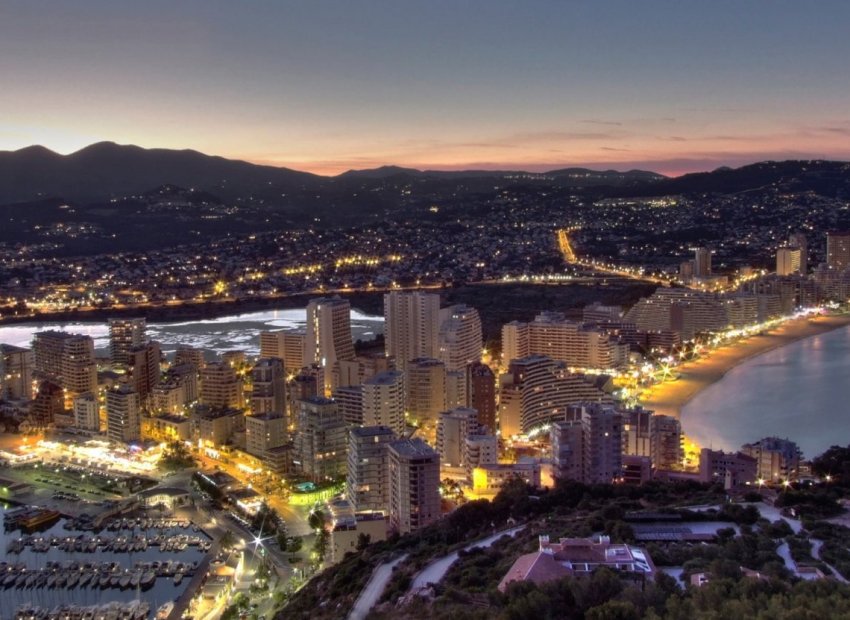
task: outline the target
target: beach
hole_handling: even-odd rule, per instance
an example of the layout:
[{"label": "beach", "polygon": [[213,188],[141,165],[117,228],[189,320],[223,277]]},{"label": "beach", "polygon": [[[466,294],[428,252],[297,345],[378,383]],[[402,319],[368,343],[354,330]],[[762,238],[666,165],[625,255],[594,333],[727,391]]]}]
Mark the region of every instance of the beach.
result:
[{"label": "beach", "polygon": [[720,347],[700,359],[680,365],[675,369],[679,376],[677,380],[660,383],[644,391],[639,399],[641,405],[658,413],[679,417],[682,408],[699,393],[725,376],[727,372],[744,362],[755,357],[797,341],[850,325],[850,313],[840,315],[823,315],[789,320],[781,325],[762,334],[745,338],[731,344]]}]

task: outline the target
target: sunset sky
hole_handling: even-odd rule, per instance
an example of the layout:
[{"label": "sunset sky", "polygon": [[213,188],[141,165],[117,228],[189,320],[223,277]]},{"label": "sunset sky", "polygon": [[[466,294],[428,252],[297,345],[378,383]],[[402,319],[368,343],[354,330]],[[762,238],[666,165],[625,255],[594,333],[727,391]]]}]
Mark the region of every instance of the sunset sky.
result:
[{"label": "sunset sky", "polygon": [[539,170],[570,165],[649,169],[672,174],[768,159],[813,158],[850,159],[850,1],[625,1],[621,2],[519,1],[232,1],[4,0],[0,5],[0,151],[39,143],[64,154],[101,140],[155,147],[196,149],[207,153],[328,174],[385,164],[444,169],[477,167]]}]

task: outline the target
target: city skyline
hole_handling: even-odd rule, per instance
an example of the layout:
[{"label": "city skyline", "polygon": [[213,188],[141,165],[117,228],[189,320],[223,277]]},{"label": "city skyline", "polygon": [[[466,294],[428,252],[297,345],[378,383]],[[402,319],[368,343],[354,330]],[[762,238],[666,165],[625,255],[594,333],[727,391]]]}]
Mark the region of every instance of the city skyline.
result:
[{"label": "city skyline", "polygon": [[572,165],[596,168],[642,168],[673,175],[768,159],[850,159],[850,123],[844,107],[850,90],[843,61],[850,50],[841,30],[850,9],[839,2],[819,3],[817,12],[790,2],[688,6],[648,3],[637,17],[624,3],[521,6],[504,3],[470,3],[450,7],[378,3],[355,7],[336,2],[244,7],[213,3],[127,7],[92,1],[74,5],[13,2],[0,9],[0,79],[8,85],[0,109],[0,150],[13,150],[37,143],[64,154],[103,140],[165,148],[192,148],[210,154],[326,174],[390,164],[427,169],[499,168],[538,171]]}]

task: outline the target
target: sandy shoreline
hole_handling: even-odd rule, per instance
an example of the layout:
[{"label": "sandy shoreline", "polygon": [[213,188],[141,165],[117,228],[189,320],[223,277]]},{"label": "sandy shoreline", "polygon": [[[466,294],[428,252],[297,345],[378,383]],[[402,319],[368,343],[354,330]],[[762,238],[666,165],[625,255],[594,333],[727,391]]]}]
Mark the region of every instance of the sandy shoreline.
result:
[{"label": "sandy shoreline", "polygon": [[715,350],[707,357],[681,365],[676,369],[681,376],[678,380],[657,385],[644,392],[639,400],[641,405],[658,413],[679,417],[683,407],[700,392],[724,377],[727,372],[744,362],[757,356],[797,341],[850,325],[850,315],[833,315],[794,319],[762,335],[753,336]]}]

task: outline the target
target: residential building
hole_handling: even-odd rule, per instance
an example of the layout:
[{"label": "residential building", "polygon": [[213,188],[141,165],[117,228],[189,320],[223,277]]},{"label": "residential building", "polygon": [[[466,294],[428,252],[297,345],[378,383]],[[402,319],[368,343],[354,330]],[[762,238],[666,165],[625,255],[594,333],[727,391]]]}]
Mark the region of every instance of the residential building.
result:
[{"label": "residential building", "polygon": [[299,401],[298,430],[294,439],[296,464],[304,476],[316,482],[335,480],[346,475],[348,436],[348,426],[343,419],[335,400],[316,396]]},{"label": "residential building", "polygon": [[101,426],[99,402],[94,394],[89,393],[75,397],[73,403],[74,426],[80,429],[90,431],[96,433],[100,432]]},{"label": "residential building", "polygon": [[253,414],[272,413],[278,413],[282,416],[287,413],[286,404],[286,379],[283,360],[276,358],[260,358],[252,369],[251,374],[252,383],[251,400],[251,410]]},{"label": "residential building", "polygon": [[147,342],[146,331],[146,320],[142,318],[134,318],[130,319],[109,319],[110,343],[110,354],[112,363],[118,365],[129,365],[132,361],[130,353],[135,348],[143,345]]},{"label": "residential building", "polygon": [[33,396],[33,372],[35,364],[34,354],[32,350],[8,344],[0,344],[0,400],[30,400]]},{"label": "residential building", "polygon": [[97,393],[97,371],[94,353],[94,344],[91,337],[56,331],[44,331],[35,333],[33,343],[35,375],[39,380],[49,380],[60,386],[65,392],[66,403],[70,404],[74,396],[86,393]]},{"label": "residential building", "polygon": [[781,247],[777,249],[776,260],[776,272],[777,276],[786,276],[801,272],[801,252],[800,248],[792,247]]},{"label": "residential building", "polygon": [[387,426],[352,427],[349,431],[347,463],[346,494],[357,512],[389,512],[389,444],[396,439],[396,434]]},{"label": "residential building", "polygon": [[291,329],[276,331],[266,331],[260,332],[260,358],[274,358],[282,361],[286,374],[294,374],[307,364],[305,356],[306,342],[307,335],[305,330],[298,330]]},{"label": "residential building", "polygon": [[611,378],[604,375],[590,376],[569,372],[565,364],[543,356],[535,355],[513,361],[507,372],[500,377],[500,432],[503,437],[524,433],[557,420],[564,420],[567,405],[584,402],[612,403],[613,399],[607,391]]},{"label": "residential building", "polygon": [[502,344],[506,362],[532,355],[543,355],[575,368],[613,368],[628,362],[628,345],[622,344],[603,330],[587,326],[577,322],[566,320],[562,313],[552,312],[543,312],[528,323],[512,322],[502,327]]},{"label": "residential building", "polygon": [[600,536],[596,538],[563,538],[557,543],[550,543],[549,536],[540,536],[538,551],[519,557],[498,585],[500,591],[505,592],[509,584],[518,581],[528,581],[540,585],[567,577],[589,575],[599,568],[604,567],[619,573],[631,573],[646,579],[653,580],[657,572],[650,556],[644,549],[626,544],[612,544],[608,536]]},{"label": "residential building", "polygon": [[[492,433],[496,431],[497,409],[496,399],[497,381],[495,375],[488,365],[479,362],[475,362],[467,367],[466,376],[466,389],[467,399],[462,406],[468,406],[478,412],[478,422]],[[455,405],[447,403],[448,408],[453,408],[462,404]]]},{"label": "residential building", "polygon": [[765,437],[757,442],[743,445],[741,449],[742,453],[755,459],[757,469],[756,474],[758,479],[769,482],[777,482],[796,479],[799,475],[800,465],[802,458],[801,450],[796,443],[787,439],[783,439],[776,437]]},{"label": "residential building", "polygon": [[139,396],[133,388],[128,385],[122,385],[106,391],[105,401],[107,422],[107,437],[117,443],[126,443],[141,440],[141,408]]},{"label": "residential building", "polygon": [[433,441],[435,435],[437,420],[441,412],[446,410],[446,369],[444,363],[436,359],[430,358],[417,358],[409,361],[405,373],[406,409],[411,421],[419,426],[420,434],[427,440]]},{"label": "residential building", "polygon": [[827,265],[830,270],[838,271],[842,271],[850,265],[850,231],[829,231],[827,234]]},{"label": "residential building", "polygon": [[235,368],[224,361],[209,363],[201,369],[201,384],[200,403],[215,408],[231,408],[242,409],[244,405],[243,383]]},{"label": "residential building", "polygon": [[405,418],[406,400],[405,375],[400,370],[379,373],[366,381],[363,385],[362,399],[363,405],[362,423],[366,426],[388,426],[399,435],[403,434],[406,424]]},{"label": "residential building", "polygon": [[267,457],[272,449],[281,447],[286,443],[288,435],[285,416],[282,412],[266,411],[245,416],[245,431],[246,439],[245,448],[247,452],[262,459]]},{"label": "residential building", "polygon": [[307,324],[305,346],[305,364],[317,364],[325,369],[325,378],[324,394],[330,394],[333,387],[331,383],[332,371],[337,360],[355,360],[355,353],[351,330],[350,313],[350,302],[339,297],[314,299],[309,302],[307,308]]},{"label": "residential building", "polygon": [[425,292],[406,292],[394,291],[384,295],[384,315],[385,319],[384,330],[386,355],[396,360],[396,368],[405,371],[410,360],[421,358],[435,358],[439,355],[440,301],[439,295]]},{"label": "residential building", "polygon": [[699,477],[702,482],[718,482],[723,484],[726,489],[754,483],[757,479],[758,469],[758,460],[743,453],[726,453],[722,451],[703,448],[700,453],[699,466]]},{"label": "residential building", "polygon": [[436,431],[436,448],[440,456],[442,465],[449,467],[462,467],[467,466],[464,459],[466,440],[469,436],[480,434],[480,427],[478,421],[478,412],[470,408],[457,408],[452,410],[440,413]]},{"label": "residential building", "polygon": [[439,491],[440,475],[439,454],[420,438],[393,441],[389,444],[390,528],[402,534],[418,530],[436,521],[441,515],[441,505]]},{"label": "residential building", "polygon": [[438,358],[444,362],[447,371],[465,370],[466,366],[481,359],[482,347],[482,330],[480,318],[476,309],[460,304],[440,310],[439,351]]}]

